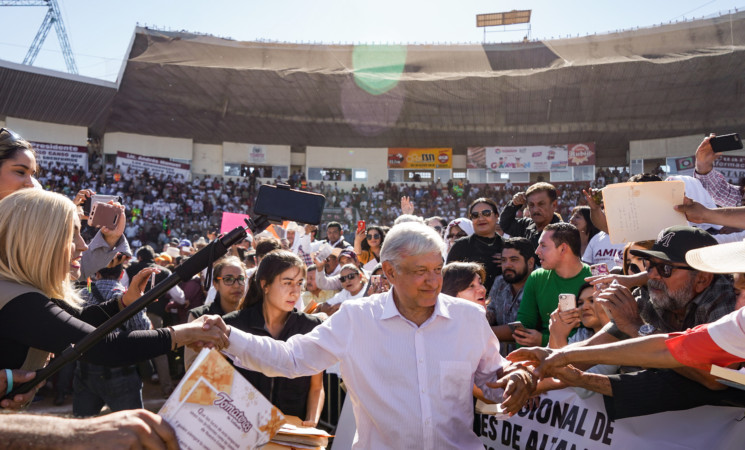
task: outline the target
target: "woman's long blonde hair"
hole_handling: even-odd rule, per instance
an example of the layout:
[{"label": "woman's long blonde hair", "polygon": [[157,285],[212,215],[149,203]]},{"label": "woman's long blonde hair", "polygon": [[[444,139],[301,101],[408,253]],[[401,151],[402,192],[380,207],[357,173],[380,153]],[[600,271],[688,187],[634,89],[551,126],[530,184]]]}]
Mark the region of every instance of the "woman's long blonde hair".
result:
[{"label": "woman's long blonde hair", "polygon": [[62,195],[38,189],[22,189],[9,195],[0,201],[0,278],[30,286],[40,290],[50,298],[60,299],[75,307],[79,306],[82,301],[74,291],[69,276],[71,252],[71,245],[73,238],[76,208],[70,200]]}]

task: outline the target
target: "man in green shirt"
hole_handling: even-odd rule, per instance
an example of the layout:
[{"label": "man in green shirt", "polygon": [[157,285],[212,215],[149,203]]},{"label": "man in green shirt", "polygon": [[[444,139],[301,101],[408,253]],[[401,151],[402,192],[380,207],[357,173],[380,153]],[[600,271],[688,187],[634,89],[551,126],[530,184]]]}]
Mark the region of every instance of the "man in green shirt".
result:
[{"label": "man in green shirt", "polygon": [[520,346],[546,346],[548,342],[550,314],[557,308],[559,294],[566,293],[576,295],[585,278],[591,275],[589,266],[581,261],[581,244],[579,231],[571,223],[554,223],[546,226],[539,239],[536,254],[541,262],[541,268],[532,272],[525,283],[522,301],[518,311],[517,318],[527,330],[516,330],[514,334],[515,340]]}]

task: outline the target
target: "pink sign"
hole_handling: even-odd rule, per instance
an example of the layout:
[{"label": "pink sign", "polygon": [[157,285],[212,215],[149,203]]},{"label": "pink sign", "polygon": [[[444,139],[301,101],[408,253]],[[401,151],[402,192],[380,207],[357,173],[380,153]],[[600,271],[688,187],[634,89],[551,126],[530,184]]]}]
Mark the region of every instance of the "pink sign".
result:
[{"label": "pink sign", "polygon": [[239,214],[235,213],[223,212],[220,233],[224,234],[228,233],[234,229],[239,226],[244,227],[246,226],[244,219],[248,219],[250,217],[245,214]]}]

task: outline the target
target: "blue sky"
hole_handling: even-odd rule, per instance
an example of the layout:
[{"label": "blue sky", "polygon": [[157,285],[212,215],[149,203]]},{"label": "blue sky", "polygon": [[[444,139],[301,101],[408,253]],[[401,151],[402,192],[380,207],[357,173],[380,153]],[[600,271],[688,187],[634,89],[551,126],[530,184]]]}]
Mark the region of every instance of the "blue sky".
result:
[{"label": "blue sky", "polygon": [[[82,75],[114,81],[117,75],[137,23],[167,29],[192,31],[247,41],[266,40],[289,42],[362,43],[446,43],[483,42],[484,30],[475,26],[475,14],[525,9],[533,9],[531,38],[546,39],[608,32],[702,17],[745,7],[745,0],[616,1],[598,0],[530,1],[376,0],[288,0],[284,1],[228,0],[196,1],[188,0],[58,0],[78,67]],[[45,7],[0,7],[5,31],[0,37],[0,59],[21,63],[46,13]],[[55,31],[51,30],[34,65],[64,71],[65,65]],[[510,32],[493,32],[486,35],[489,42],[519,41],[528,32],[523,29]]]}]

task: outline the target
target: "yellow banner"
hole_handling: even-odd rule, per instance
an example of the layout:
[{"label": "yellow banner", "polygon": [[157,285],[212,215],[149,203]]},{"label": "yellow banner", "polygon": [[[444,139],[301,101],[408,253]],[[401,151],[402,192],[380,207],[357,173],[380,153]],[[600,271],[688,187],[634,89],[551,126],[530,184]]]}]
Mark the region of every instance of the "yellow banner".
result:
[{"label": "yellow banner", "polygon": [[388,148],[388,169],[448,169],[452,168],[452,148]]}]

